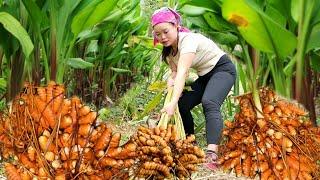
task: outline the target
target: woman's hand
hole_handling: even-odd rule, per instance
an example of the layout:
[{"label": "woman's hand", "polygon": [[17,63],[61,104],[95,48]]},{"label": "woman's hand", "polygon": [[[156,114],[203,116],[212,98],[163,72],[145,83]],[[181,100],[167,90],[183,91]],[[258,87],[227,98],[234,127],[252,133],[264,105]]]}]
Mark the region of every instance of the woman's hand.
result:
[{"label": "woman's hand", "polygon": [[161,111],[162,113],[166,112],[169,116],[172,116],[173,115],[177,104],[171,101],[170,103],[169,101],[169,103],[165,105]]},{"label": "woman's hand", "polygon": [[174,79],[171,77],[169,77],[167,81],[167,88],[173,87],[174,85]]}]

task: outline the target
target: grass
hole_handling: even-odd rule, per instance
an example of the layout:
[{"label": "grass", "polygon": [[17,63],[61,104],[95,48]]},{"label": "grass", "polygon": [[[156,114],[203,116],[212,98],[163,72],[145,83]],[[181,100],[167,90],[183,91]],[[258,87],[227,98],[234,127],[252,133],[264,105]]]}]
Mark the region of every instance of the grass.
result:
[{"label": "grass", "polygon": [[[131,89],[130,89],[125,93],[124,93],[122,97],[114,103],[111,107],[107,107],[103,108],[99,111],[100,117],[103,121],[108,121],[112,120],[115,124],[119,125],[124,122],[128,122],[137,119],[144,109],[144,106],[154,97],[155,93],[148,91],[147,90],[148,84],[144,82],[143,82],[135,84]],[[160,112],[160,107],[159,107],[153,112]],[[145,122],[148,119],[144,119]]]}]

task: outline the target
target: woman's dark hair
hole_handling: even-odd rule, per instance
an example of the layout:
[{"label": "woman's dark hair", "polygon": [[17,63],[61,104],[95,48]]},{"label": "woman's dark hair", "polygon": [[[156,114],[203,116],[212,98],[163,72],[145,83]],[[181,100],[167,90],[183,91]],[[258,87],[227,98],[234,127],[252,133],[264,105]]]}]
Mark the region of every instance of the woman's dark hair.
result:
[{"label": "woman's dark hair", "polygon": [[166,47],[164,46],[162,50],[162,61],[163,61],[168,64],[167,59],[166,59],[170,54],[172,50],[172,46]]}]

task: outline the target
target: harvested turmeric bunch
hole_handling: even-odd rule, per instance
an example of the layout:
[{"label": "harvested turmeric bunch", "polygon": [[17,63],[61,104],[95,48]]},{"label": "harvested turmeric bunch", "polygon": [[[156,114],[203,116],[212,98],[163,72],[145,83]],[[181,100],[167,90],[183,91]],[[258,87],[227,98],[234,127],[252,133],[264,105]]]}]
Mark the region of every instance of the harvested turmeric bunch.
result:
[{"label": "harvested turmeric bunch", "polygon": [[183,140],[179,139],[178,141],[177,132],[174,125],[168,124],[167,128],[159,127],[151,128],[147,128],[142,126],[138,128],[138,132],[133,136],[133,141],[137,144],[137,148],[139,156],[138,170],[135,174],[139,177],[145,177],[143,178],[152,177],[158,179],[170,178],[175,175],[181,178],[190,178],[191,174],[197,170],[197,166],[196,165],[204,162],[204,152],[198,147],[193,145],[195,138],[194,136],[190,136]]},{"label": "harvested turmeric bunch", "polygon": [[129,169],[135,164],[137,153],[136,154],[137,145],[131,141],[119,146],[120,137],[120,133],[114,133],[105,123],[97,124],[97,112],[93,111],[89,106],[82,104],[81,100],[75,96],[69,99],[65,97],[65,90],[63,85],[59,85],[54,82],[50,82],[47,87],[37,87],[29,84],[25,87],[24,91],[13,100],[11,111],[1,116],[0,123],[0,142],[1,156],[9,159],[10,157],[15,160],[14,164],[6,164],[5,168],[8,179],[101,179],[116,176],[126,180],[129,176]]},{"label": "harvested turmeric bunch", "polygon": [[220,148],[221,156],[218,162],[221,164],[222,169],[226,171],[234,170],[238,176],[244,176],[253,178],[259,175],[261,180],[274,179],[320,179],[320,171],[319,164],[315,163],[320,159],[319,151],[320,145],[315,139],[320,137],[319,128],[311,127],[310,120],[306,117],[307,113],[304,109],[297,105],[284,99],[280,99],[272,90],[265,88],[260,90],[260,97],[263,108],[263,118],[256,118],[252,98],[250,94],[239,97],[240,112],[236,114],[234,122],[228,121],[224,122],[226,127],[223,131],[225,138],[225,142]]}]

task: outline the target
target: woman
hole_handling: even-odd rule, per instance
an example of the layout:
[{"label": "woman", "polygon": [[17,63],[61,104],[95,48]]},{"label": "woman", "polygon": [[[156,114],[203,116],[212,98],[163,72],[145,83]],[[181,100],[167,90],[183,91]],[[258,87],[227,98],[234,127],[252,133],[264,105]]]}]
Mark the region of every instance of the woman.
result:
[{"label": "woman", "polygon": [[[168,63],[172,72],[168,80],[168,86],[174,86],[173,91],[173,100],[163,107],[162,112],[166,112],[169,115],[173,115],[177,103],[179,108],[186,134],[194,134],[194,124],[191,111],[195,106],[201,103],[203,107],[206,121],[207,149],[206,158],[207,162],[205,165],[212,170],[216,169],[216,164],[219,139],[223,126],[223,122],[221,117],[220,108],[224,100],[235,82],[236,74],[235,66],[224,52],[211,40],[200,34],[191,32],[187,29],[180,26],[181,22],[181,18],[179,14],[172,9],[164,7],[154,12],[152,16],[151,21],[153,28],[154,40],[154,44],[161,43],[163,46],[162,59]],[[191,86],[193,91],[183,92],[185,81],[189,68],[195,69],[199,77]]]}]

